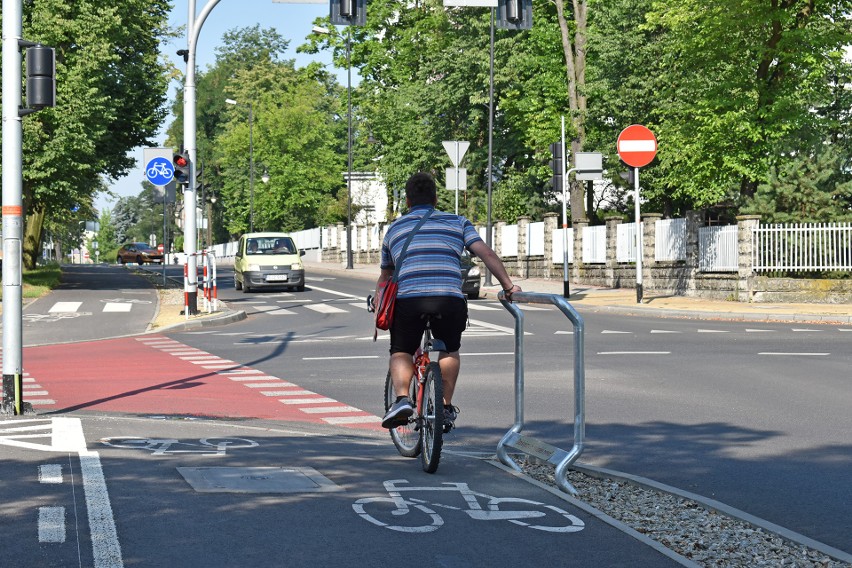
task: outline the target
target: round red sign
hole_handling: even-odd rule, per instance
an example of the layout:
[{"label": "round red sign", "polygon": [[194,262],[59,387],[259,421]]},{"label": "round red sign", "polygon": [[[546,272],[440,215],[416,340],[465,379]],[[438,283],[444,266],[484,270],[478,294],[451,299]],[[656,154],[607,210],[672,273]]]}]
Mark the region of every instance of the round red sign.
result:
[{"label": "round red sign", "polygon": [[654,158],[657,151],[657,141],[654,135],[647,127],[640,125],[631,125],[626,128],[620,133],[617,143],[617,149],[619,157],[628,165],[637,168],[647,166]]}]

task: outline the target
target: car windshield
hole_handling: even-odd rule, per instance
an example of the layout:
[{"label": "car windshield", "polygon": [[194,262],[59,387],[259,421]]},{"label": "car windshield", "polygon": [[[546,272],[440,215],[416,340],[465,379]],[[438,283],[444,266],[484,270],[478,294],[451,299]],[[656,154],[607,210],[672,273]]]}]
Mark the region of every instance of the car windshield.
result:
[{"label": "car windshield", "polygon": [[135,246],[138,251],[149,253],[157,253],[158,251],[149,245],[142,243],[137,243]]},{"label": "car windshield", "polygon": [[291,238],[287,237],[257,237],[249,239],[246,250],[248,255],[272,255],[295,254],[296,248]]}]

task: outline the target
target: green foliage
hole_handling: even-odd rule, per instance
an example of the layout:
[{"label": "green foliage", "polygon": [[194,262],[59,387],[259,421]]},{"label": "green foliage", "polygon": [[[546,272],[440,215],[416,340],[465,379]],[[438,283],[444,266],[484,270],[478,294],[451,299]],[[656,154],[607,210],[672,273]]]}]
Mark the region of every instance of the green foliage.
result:
[{"label": "green foliage", "polygon": [[[26,117],[23,121],[24,191],[25,209],[33,216],[44,210],[49,222],[75,207],[90,207],[93,197],[104,188],[102,177],[117,178],[127,173],[134,161],[128,154],[131,149],[150,143],[165,115],[168,68],[160,58],[160,40],[170,35],[167,25],[170,3],[166,0],[130,0],[109,4],[87,0],[25,2],[23,28],[25,37],[56,48],[57,105]],[[33,253],[41,244],[41,225],[28,217],[33,231],[25,246]],[[94,219],[94,212],[89,208],[87,219]]]},{"label": "green foliage", "polygon": [[852,172],[841,166],[840,153],[836,147],[825,145],[818,154],[790,156],[779,165],[771,168],[768,182],[760,185],[755,195],[743,209],[744,213],[759,214],[763,223],[810,223],[852,221]]}]

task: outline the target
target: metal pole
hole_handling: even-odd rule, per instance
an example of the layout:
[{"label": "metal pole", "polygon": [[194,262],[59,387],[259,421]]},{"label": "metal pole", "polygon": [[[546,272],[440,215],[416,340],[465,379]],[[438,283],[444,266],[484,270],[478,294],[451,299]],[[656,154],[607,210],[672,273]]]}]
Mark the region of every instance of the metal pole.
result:
[{"label": "metal pole", "polygon": [[220,0],[209,0],[196,19],[195,13],[196,5],[195,0],[188,0],[188,27],[187,62],[184,92],[184,148],[190,158],[190,179],[184,191],[184,251],[187,257],[187,277],[185,281],[185,292],[187,299],[187,308],[190,314],[197,314],[197,243],[196,239],[197,225],[196,210],[197,204],[195,172],[195,164],[197,151],[196,144],[196,104],[197,98],[195,73],[197,40],[204,22],[212,9],[218,4]]},{"label": "metal pole", "polygon": [[249,114],[250,136],[250,232],[254,232],[253,226],[254,214],[254,174],[253,145],[253,103],[249,101]]},{"label": "metal pole", "polygon": [[[489,116],[488,139],[487,193],[487,212],[486,235],[486,244],[493,249],[492,242],[492,171],[493,149],[493,98],[494,82],[493,78],[494,74],[494,40],[495,18],[495,8],[492,7],[491,11],[490,28],[490,54],[489,59],[490,63],[489,74]],[[493,286],[491,271],[485,268],[484,286]]]},{"label": "metal pole", "polygon": [[566,190],[568,183],[568,175],[564,172],[565,156],[565,116],[561,117],[561,136],[560,141],[563,164],[562,191],[563,200],[562,207],[563,248],[563,297],[567,299],[570,295],[569,278],[568,243],[567,234],[568,230],[567,213],[567,205],[568,199]]},{"label": "metal pole", "polygon": [[643,236],[641,228],[640,201],[639,168],[634,168],[635,194],[634,192],[635,209],[636,245],[636,289],[637,303],[641,303],[643,295],[643,262]]},{"label": "metal pole", "polygon": [[21,105],[22,61],[19,42],[22,38],[22,0],[3,0],[2,5],[2,210],[3,266],[2,274],[3,294],[2,302],[3,346],[2,370],[3,376],[2,412],[20,415],[24,411],[22,381],[22,247],[23,237],[22,180],[22,119],[18,112]]},{"label": "metal pole", "polygon": [[352,235],[351,226],[352,220],[352,126],[351,85],[351,64],[350,60],[351,52],[351,24],[347,29],[346,55],[347,63],[347,83],[348,105],[348,132],[347,141],[348,161],[347,186],[348,194],[347,217],[347,260],[346,269],[353,269],[353,258]]}]

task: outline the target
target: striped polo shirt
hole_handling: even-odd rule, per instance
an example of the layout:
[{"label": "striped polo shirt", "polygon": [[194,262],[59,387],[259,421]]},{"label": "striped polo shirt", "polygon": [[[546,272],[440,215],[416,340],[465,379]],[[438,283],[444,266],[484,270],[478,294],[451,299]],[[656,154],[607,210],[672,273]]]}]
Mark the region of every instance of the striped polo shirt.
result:
[{"label": "striped polo shirt", "polygon": [[[434,210],[431,216],[417,232],[409,245],[407,254],[400,269],[398,297],[439,296],[452,296],[464,298],[459,261],[463,250],[481,239],[472,223],[466,217]],[[408,236],[425,213],[433,208],[428,205],[420,205],[411,208],[409,212],[391,225],[383,241],[380,267],[384,270],[393,270]]]}]

